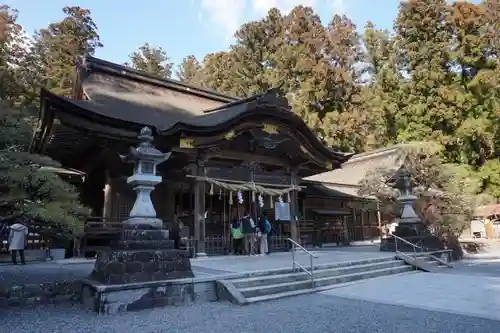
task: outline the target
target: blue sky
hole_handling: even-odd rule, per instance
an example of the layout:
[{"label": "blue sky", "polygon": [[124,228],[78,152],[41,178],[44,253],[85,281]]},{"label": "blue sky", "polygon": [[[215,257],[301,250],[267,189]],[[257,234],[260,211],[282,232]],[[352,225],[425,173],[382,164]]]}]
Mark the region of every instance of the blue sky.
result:
[{"label": "blue sky", "polygon": [[177,64],[187,55],[193,54],[201,60],[206,53],[224,50],[230,45],[233,33],[240,24],[263,16],[270,7],[277,7],[285,11],[299,4],[311,6],[321,15],[323,23],[327,23],[334,13],[346,13],[361,28],[368,20],[372,20],[379,27],[390,28],[397,13],[398,0],[309,0],[302,1],[284,0],[147,0],[132,2],[113,0],[81,0],[77,2],[71,2],[59,0],[8,0],[3,2],[20,11],[19,21],[30,35],[35,30],[63,17],[61,8],[67,5],[77,5],[91,10],[93,18],[97,24],[104,48],[98,51],[96,56],[114,62],[122,63],[128,60],[128,55],[145,42],[164,48],[172,59]]}]

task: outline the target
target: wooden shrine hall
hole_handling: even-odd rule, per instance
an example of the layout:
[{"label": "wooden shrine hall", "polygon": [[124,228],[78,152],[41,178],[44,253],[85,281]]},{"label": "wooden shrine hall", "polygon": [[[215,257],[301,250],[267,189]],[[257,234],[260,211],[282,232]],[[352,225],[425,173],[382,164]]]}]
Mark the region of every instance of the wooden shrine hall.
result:
[{"label": "wooden shrine hall", "polygon": [[[280,232],[297,240],[298,193],[302,190],[300,182],[303,177],[339,168],[350,156],[325,147],[299,116],[293,113],[285,98],[280,96],[273,90],[245,99],[237,99],[167,79],[160,79],[126,67],[91,57],[87,57],[79,64],[71,98],[65,98],[42,89],[39,121],[31,147],[32,152],[47,155],[61,163],[64,168],[79,170],[87,176],[79,186],[82,203],[91,208],[93,217],[86,222],[86,240],[96,246],[106,246],[106,242],[120,227],[120,222],[127,218],[135,199],[135,193],[126,183],[126,178],[132,174],[132,166],[121,162],[120,154],[126,154],[130,146],[137,145],[140,129],[147,125],[154,130],[155,147],[165,153],[172,152],[170,159],[161,165],[158,171],[164,180],[151,195],[157,214],[167,227],[177,218],[184,221],[196,252],[210,252],[206,240],[209,235],[227,243],[229,232],[229,221],[247,211],[256,214],[265,209],[273,219],[280,220]],[[280,217],[275,216],[277,203],[289,210]]]}]

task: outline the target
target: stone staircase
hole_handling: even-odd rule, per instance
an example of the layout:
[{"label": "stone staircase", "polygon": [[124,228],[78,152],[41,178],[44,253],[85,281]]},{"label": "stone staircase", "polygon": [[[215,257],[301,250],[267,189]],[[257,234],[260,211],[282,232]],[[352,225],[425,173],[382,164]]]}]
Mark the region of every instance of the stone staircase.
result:
[{"label": "stone staircase", "polygon": [[240,278],[217,281],[220,298],[242,305],[316,292],[331,288],[336,285],[376,277],[410,272],[415,270],[414,266],[408,265],[403,261],[393,258],[380,258],[352,262],[320,265],[315,266],[313,270],[314,283],[311,280],[311,276],[307,273],[298,269],[294,271],[290,269],[280,270],[255,274]]}]

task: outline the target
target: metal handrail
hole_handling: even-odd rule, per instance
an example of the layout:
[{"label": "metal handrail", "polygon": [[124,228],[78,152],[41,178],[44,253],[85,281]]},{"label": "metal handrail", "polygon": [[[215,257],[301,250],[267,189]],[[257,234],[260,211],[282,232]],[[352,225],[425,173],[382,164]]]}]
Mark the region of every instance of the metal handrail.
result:
[{"label": "metal handrail", "polygon": [[391,236],[398,240],[400,240],[405,243],[414,247],[414,248],[418,248],[423,250],[424,248],[409,241],[405,239],[400,237],[393,234]]},{"label": "metal handrail", "polygon": [[[314,288],[314,275],[313,258],[317,258],[319,257],[315,255],[303,247],[298,243],[290,238],[288,238],[288,241],[290,241],[292,245],[292,251],[293,271],[297,270],[296,269],[296,267],[298,267],[308,274],[310,276],[311,282],[311,287]],[[296,247],[297,247],[309,255],[310,261],[310,266],[309,270],[308,270],[296,261],[295,258]]]},{"label": "metal handrail", "polygon": [[[423,250],[423,248],[400,237],[395,235],[392,235],[393,238],[394,236],[395,242],[395,250],[396,254],[400,255],[405,256],[408,258],[413,259],[415,263],[416,263],[417,259],[417,253],[416,249],[419,248],[421,253]],[[407,244],[413,247],[413,258],[408,254],[406,253],[404,253],[398,250],[398,240],[402,241],[402,242]],[[414,268],[417,269],[417,266],[415,265],[414,264]]]},{"label": "metal handrail", "polygon": [[[395,248],[396,254],[412,259],[416,262],[417,260],[417,253],[416,249],[420,249],[420,253],[432,258],[440,263],[449,267],[453,267],[451,264],[447,263],[443,260],[440,259],[433,255],[433,254],[438,253],[449,253],[452,251],[448,249],[446,250],[442,250],[432,251],[431,254],[427,253],[423,253],[424,251],[428,251],[428,249],[410,242],[410,241],[395,235],[391,235],[395,240]],[[399,251],[397,241],[399,240],[413,247],[413,257],[406,253]],[[417,266],[415,266],[415,269],[417,269]]]}]

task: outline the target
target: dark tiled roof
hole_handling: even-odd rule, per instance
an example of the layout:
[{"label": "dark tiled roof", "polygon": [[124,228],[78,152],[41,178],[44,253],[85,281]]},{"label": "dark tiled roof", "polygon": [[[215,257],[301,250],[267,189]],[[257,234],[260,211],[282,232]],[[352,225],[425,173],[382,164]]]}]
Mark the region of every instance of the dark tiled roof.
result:
[{"label": "dark tiled roof", "polygon": [[78,69],[82,83],[84,84],[84,90],[89,87],[92,83],[90,79],[94,74],[99,73],[105,76],[112,76],[121,78],[128,82],[133,81],[139,84],[151,85],[150,90],[154,87],[160,90],[168,89],[192,96],[196,96],[206,100],[210,100],[213,102],[219,102],[219,104],[232,102],[238,100],[238,98],[222,94],[206,89],[186,84],[176,80],[163,78],[159,78],[153,75],[136,70],[132,68],[89,56],[81,59]]},{"label": "dark tiled roof", "polygon": [[51,100],[60,106],[62,112],[76,112],[78,115],[104,122],[112,126],[123,124],[127,127],[148,126],[165,135],[180,133],[181,131],[199,133],[211,131],[223,131],[245,118],[252,117],[254,121],[265,117],[284,123],[290,128],[301,133],[320,155],[322,159],[333,161],[337,164],[347,160],[348,156],[325,147],[298,115],[292,113],[286,99],[273,90],[245,99],[237,99],[183,84],[174,80],[162,80],[120,65],[89,57],[78,67],[78,75],[86,100],[75,100],[57,96],[47,91],[42,91],[42,98]]}]

